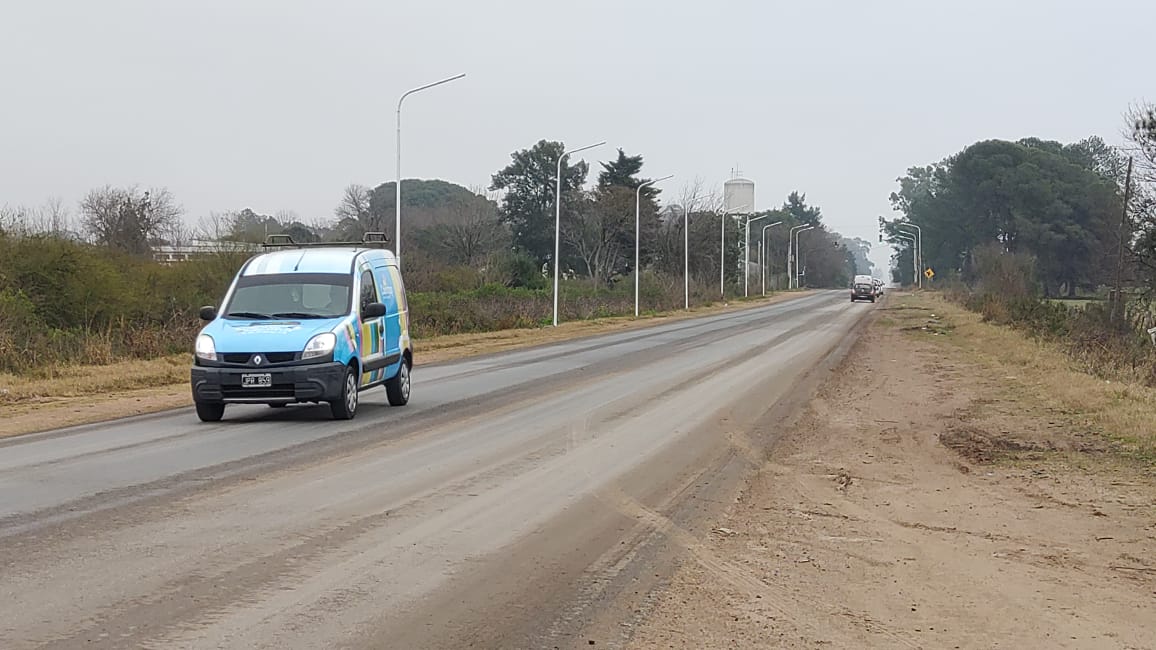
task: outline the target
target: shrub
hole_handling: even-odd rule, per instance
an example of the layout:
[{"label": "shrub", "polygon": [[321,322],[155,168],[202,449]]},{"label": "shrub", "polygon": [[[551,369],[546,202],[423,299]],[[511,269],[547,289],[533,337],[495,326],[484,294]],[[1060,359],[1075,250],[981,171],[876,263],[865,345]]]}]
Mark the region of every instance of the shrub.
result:
[{"label": "shrub", "polygon": [[1056,343],[1085,371],[1101,377],[1138,381],[1151,386],[1156,384],[1156,350],[1143,327],[1144,319],[1113,320],[1107,303],[1092,303],[1081,309],[1035,298],[1007,296],[988,292],[969,293],[957,290],[949,293],[947,297],[980,314],[985,322],[1014,327],[1034,337]]},{"label": "shrub", "polygon": [[[106,249],[53,237],[13,237],[0,234],[0,372],[33,373],[61,365],[107,363],[129,358],[149,358],[188,351],[201,325],[197,312],[202,305],[219,303],[246,254],[217,254],[170,266],[111,252]],[[443,265],[417,251],[406,259],[405,273],[411,312],[412,336],[417,337],[540,326],[552,322],[553,292],[532,258],[508,251],[494,256],[483,269]],[[559,316],[566,321],[634,314],[633,275],[627,275],[606,289],[595,290],[584,280],[564,281],[560,289]],[[641,277],[641,306],[648,312],[683,308],[683,279],[647,272]],[[710,304],[718,285],[693,283],[690,295],[695,304]]]}]

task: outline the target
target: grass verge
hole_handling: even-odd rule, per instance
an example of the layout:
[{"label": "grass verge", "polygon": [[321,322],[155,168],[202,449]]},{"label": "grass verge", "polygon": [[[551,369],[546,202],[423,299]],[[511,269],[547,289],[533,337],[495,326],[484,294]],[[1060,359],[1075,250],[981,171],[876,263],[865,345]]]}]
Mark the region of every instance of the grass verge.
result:
[{"label": "grass verge", "polygon": [[988,383],[983,392],[987,397],[972,406],[964,421],[984,423],[988,426],[961,427],[943,442],[974,459],[1016,461],[1050,456],[1073,463],[1110,462],[1122,461],[1147,467],[1156,467],[1156,390],[1141,384],[1101,379],[1081,371],[1058,344],[1034,340],[1011,328],[983,323],[980,316],[933,294],[893,294],[884,317],[905,330],[911,336],[930,341],[961,354],[963,359],[984,368]]},{"label": "grass verge", "polygon": [[[99,366],[51,366],[27,375],[0,374],[0,438],[69,426],[107,421],[117,418],[156,412],[191,405],[188,376],[191,359],[187,353],[148,360],[134,360]],[[483,333],[445,335],[416,340],[414,344],[417,366],[561,341],[586,336],[647,327],[694,317],[740,310],[802,297],[811,291],[786,293],[675,312],[629,317],[615,317],[560,323],[558,327],[517,329]]]}]

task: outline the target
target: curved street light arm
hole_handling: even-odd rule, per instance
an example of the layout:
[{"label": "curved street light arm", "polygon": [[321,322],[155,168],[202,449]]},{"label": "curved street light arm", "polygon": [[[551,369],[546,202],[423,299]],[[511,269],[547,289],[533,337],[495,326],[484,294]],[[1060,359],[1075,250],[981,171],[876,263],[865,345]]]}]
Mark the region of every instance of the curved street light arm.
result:
[{"label": "curved street light arm", "polygon": [[395,211],[394,252],[399,268],[401,264],[401,237],[400,233],[401,223],[401,117],[402,103],[409,95],[465,77],[465,73],[457,75],[415,88],[407,91],[401,95],[398,101],[396,112],[396,169],[395,192]]},{"label": "curved street light arm", "polygon": [[766,291],[766,268],[767,270],[766,258],[769,257],[766,247],[766,233],[769,228],[782,224],[784,221],[778,221],[764,226],[761,233],[760,244],[761,242],[760,255],[761,274],[762,286],[762,292],[765,297]]},{"label": "curved street light arm", "polygon": [[571,154],[590,149],[606,144],[603,140],[597,143],[566,151],[558,158],[556,176],[556,211],[554,253],[553,263],[554,267],[553,308],[553,326],[558,326],[558,306],[560,271],[560,219],[561,197],[561,169],[563,161]]},{"label": "curved street light arm", "polygon": [[[804,232],[815,229],[815,226],[805,225],[794,233],[795,239],[795,255],[798,259],[799,237],[803,231]],[[800,280],[801,274],[801,265],[796,259],[795,268],[795,288],[801,288]]]}]

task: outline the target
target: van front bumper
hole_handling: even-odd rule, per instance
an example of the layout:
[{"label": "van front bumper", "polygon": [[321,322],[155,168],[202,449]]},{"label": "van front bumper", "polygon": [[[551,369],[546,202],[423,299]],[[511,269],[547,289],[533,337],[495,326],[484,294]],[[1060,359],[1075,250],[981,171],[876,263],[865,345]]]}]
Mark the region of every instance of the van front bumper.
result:
[{"label": "van front bumper", "polygon": [[[223,403],[320,402],[341,399],[346,366],[338,362],[294,366],[282,366],[263,369],[194,366],[191,370],[191,381],[193,397],[196,402]],[[271,380],[268,386],[252,387],[242,386],[242,375],[269,375]]]}]

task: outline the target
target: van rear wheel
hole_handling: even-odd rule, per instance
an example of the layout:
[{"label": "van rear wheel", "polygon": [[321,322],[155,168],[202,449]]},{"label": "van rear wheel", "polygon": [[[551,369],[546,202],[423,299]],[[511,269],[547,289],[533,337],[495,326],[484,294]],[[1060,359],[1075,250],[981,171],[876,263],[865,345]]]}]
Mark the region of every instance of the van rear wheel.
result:
[{"label": "van rear wheel", "polygon": [[225,407],[225,403],[199,402],[195,402],[195,408],[199,419],[204,422],[217,422],[222,419]]},{"label": "van rear wheel", "polygon": [[342,420],[350,420],[355,416],[358,405],[358,384],[356,370],[351,366],[346,369],[342,384],[342,390],[339,398],[330,402],[332,418]]}]

